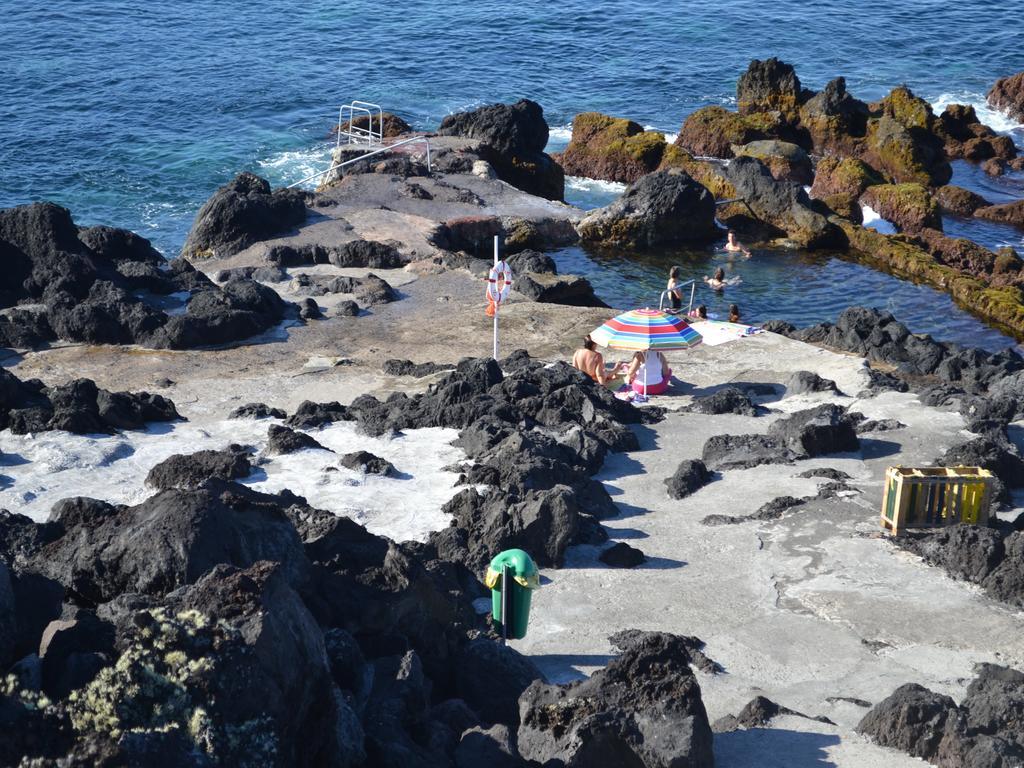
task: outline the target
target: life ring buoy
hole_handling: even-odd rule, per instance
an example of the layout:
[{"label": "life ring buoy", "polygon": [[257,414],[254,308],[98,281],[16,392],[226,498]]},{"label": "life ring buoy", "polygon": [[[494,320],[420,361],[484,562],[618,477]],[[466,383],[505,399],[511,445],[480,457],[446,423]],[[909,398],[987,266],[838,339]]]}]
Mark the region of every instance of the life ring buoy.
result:
[{"label": "life ring buoy", "polygon": [[499,304],[506,300],[511,290],[513,279],[512,271],[505,261],[500,261],[492,267],[488,275],[486,292],[489,303]]}]

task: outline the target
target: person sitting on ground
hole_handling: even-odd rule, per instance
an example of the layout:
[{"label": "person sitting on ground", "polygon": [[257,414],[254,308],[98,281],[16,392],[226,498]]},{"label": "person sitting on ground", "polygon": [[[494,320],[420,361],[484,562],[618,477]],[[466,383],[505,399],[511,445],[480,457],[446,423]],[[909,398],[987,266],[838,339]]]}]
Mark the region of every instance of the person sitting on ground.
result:
[{"label": "person sitting on ground", "polygon": [[649,350],[636,352],[626,372],[627,381],[636,393],[646,395],[654,395],[663,394],[667,389],[672,372],[667,360],[660,351]]},{"label": "person sitting on ground", "polygon": [[749,250],[738,241],[734,232],[730,230],[727,235],[727,242],[725,246],[725,251],[732,253],[742,253],[746,258],[750,258],[751,254]]},{"label": "person sitting on ground", "polygon": [[700,320],[708,320],[708,314],[706,305],[700,303],[696,308],[688,313],[689,317]]},{"label": "person sitting on ground", "polygon": [[572,360],[573,367],[585,373],[598,383],[612,389],[616,389],[622,385],[623,380],[621,375],[607,373],[602,353],[596,351],[596,344],[588,334],[583,341],[583,346],[575,351]]},{"label": "person sitting on ground", "polygon": [[681,267],[674,266],[670,269],[669,278],[666,289],[669,293],[669,297],[671,304],[671,310],[678,312],[682,307],[682,296],[680,286],[682,275]]},{"label": "person sitting on ground", "polygon": [[730,305],[729,310],[729,323],[740,323],[741,321],[740,311],[738,305],[734,303]]}]

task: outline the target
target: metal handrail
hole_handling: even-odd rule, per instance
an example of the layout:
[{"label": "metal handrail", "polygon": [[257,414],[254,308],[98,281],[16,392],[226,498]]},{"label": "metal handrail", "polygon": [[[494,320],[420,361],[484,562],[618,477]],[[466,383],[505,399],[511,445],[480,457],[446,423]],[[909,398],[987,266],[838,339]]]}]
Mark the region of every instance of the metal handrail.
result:
[{"label": "metal handrail", "polygon": [[[349,143],[358,144],[364,142],[369,145],[379,144],[383,143],[383,111],[380,105],[358,100],[355,100],[339,108],[339,119],[337,132],[336,147],[340,147],[342,134],[349,138]],[[353,125],[357,113],[361,115],[366,115],[368,119],[368,127],[364,129]],[[348,130],[342,131],[346,111],[348,115]],[[374,113],[377,117],[377,131],[374,130]]]},{"label": "metal handrail", "polygon": [[287,188],[293,188],[299,185],[351,164],[364,161],[376,155],[391,151],[400,146],[417,141],[423,141],[426,145],[426,159],[428,172],[432,172],[431,155],[429,141],[426,136],[415,136],[378,149],[347,161],[334,165],[327,169],[311,175],[298,181],[288,185]]},{"label": "metal handrail", "polygon": [[688,284],[691,284],[691,293],[689,306],[687,312],[688,317],[693,310],[693,304],[695,296],[696,283],[694,279],[691,279],[680,283],[675,288],[670,290],[668,289],[663,290],[659,299],[659,310],[669,312],[671,313],[676,311],[670,309],[666,310],[664,307],[666,297],[672,292]]}]

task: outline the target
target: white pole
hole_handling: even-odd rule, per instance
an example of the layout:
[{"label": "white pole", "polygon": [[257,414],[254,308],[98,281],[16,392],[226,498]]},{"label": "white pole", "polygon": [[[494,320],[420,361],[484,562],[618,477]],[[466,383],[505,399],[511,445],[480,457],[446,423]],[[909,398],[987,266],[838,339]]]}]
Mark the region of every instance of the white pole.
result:
[{"label": "white pole", "polygon": [[[500,306],[500,294],[497,290],[497,283],[495,283],[495,291],[499,297],[499,301],[495,301],[495,308],[493,320],[493,360],[498,361],[498,314]],[[497,267],[499,259],[498,256],[498,236],[494,235],[494,266]]]},{"label": "white pole", "polygon": [[691,294],[688,313],[688,317],[691,316],[693,309],[693,305],[695,293],[696,284],[694,280],[691,285]]}]

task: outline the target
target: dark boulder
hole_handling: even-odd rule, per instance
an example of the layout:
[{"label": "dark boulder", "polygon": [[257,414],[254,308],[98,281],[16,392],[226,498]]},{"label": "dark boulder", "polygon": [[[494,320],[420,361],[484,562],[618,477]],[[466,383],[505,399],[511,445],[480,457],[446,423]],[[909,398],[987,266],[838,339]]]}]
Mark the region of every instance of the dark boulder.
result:
[{"label": "dark boulder", "polygon": [[241,173],[217,191],[200,209],[182,251],[182,255],[189,258],[232,255],[255,243],[286,231],[306,220],[305,194],[299,190],[281,189],[272,192],[268,181],[250,173]]},{"label": "dark boulder", "polygon": [[998,79],[987,94],[987,101],[994,108],[1004,112],[1014,120],[1024,121],[1024,71],[1016,74]]},{"label": "dark boulder", "polygon": [[524,191],[554,200],[562,200],[564,193],[564,173],[561,167],[543,151],[548,141],[548,126],[539,103],[523,99],[513,104],[492,104],[472,111],[448,115],[442,121],[438,131],[439,135],[458,136],[477,139],[481,142],[481,157],[489,162],[503,180]]},{"label": "dark boulder", "polygon": [[813,372],[805,371],[797,371],[791,375],[786,384],[787,394],[791,395],[824,392],[829,392],[835,394],[841,394],[835,382],[824,378]]},{"label": "dark boulder", "polygon": [[714,763],[711,730],[701,698],[699,684],[689,666],[691,656],[683,637],[657,632],[625,632],[611,638],[624,652],[588,679],[562,686],[533,683],[520,698],[521,724],[517,735],[521,757],[544,764],[558,764],[570,768],[593,768],[630,766],[710,768]]},{"label": "dark boulder", "polygon": [[755,696],[736,716],[728,715],[716,721],[712,726],[715,733],[723,733],[741,729],[765,727],[776,717],[783,715],[801,717],[827,723],[834,724],[829,719],[822,716],[812,718],[775,702],[763,696]]},{"label": "dark boulder", "polygon": [[359,267],[382,269],[398,268],[404,265],[405,261],[393,245],[374,241],[357,240],[351,241],[331,250],[328,257],[330,263],[342,268]]},{"label": "dark boulder", "polygon": [[756,405],[752,402],[748,393],[737,387],[729,386],[718,390],[709,395],[698,397],[684,409],[689,412],[711,415],[732,414],[750,416],[757,416],[765,412],[764,408]]},{"label": "dark boulder", "polygon": [[267,453],[280,455],[292,453],[301,450],[310,449],[329,450],[319,443],[316,439],[309,435],[281,425],[271,425],[268,430],[268,436]]},{"label": "dark boulder", "polygon": [[339,462],[344,467],[366,474],[374,474],[389,477],[395,477],[398,473],[393,464],[384,459],[366,451],[362,450],[346,454],[340,457]]},{"label": "dark boulder", "polygon": [[716,435],[706,441],[702,450],[702,459],[707,468],[714,471],[749,468],[763,464],[790,463],[800,457],[795,452],[777,440],[766,435]]},{"label": "dark boulder", "polygon": [[440,372],[445,371],[449,371],[455,366],[431,362],[421,363],[414,363],[409,360],[390,359],[385,361],[382,370],[385,374],[393,376],[411,376],[416,378],[420,378]]},{"label": "dark boulder", "polygon": [[516,728],[519,724],[519,711],[517,702],[521,694],[536,680],[542,680],[542,675],[530,659],[507,645],[503,645],[488,637],[481,636],[469,641],[460,652],[455,662],[455,684],[458,695],[487,723],[500,723]]},{"label": "dark boulder", "polygon": [[466,730],[462,735],[455,753],[455,768],[477,768],[482,765],[491,768],[521,768],[524,764],[520,758],[515,744],[514,733],[505,726],[497,725],[486,730],[476,727]]},{"label": "dark boulder", "polygon": [[339,421],[350,421],[354,418],[345,406],[335,401],[318,403],[309,400],[301,402],[294,414],[287,419],[286,423],[290,428],[305,429],[315,428]]},{"label": "dark boulder", "polygon": [[846,408],[829,402],[811,409],[801,411],[775,421],[769,428],[768,434],[800,456],[812,457],[859,450],[860,446],[856,433],[854,420],[848,414]]},{"label": "dark boulder", "polygon": [[846,154],[856,149],[858,139],[865,136],[869,111],[867,104],[853,97],[846,89],[845,78],[839,77],[829,82],[822,90],[807,100],[800,108],[800,127],[808,132],[813,148],[819,152],[829,151]]},{"label": "dark boulder", "polygon": [[684,460],[679,465],[675,473],[664,481],[668,488],[669,497],[675,499],[681,499],[692,494],[711,481],[712,476],[702,460]]},{"label": "dark boulder", "polygon": [[715,222],[714,195],[681,169],[672,169],[646,175],[630,186],[616,201],[605,207],[589,213],[576,226],[583,240],[644,249],[663,244],[686,242],[704,243],[714,239],[720,234]]},{"label": "dark boulder", "polygon": [[95,678],[101,669],[112,663],[114,655],[114,627],[100,619],[92,611],[68,607],[60,617],[50,622],[42,633],[38,648],[40,658],[43,690],[52,698],[64,698],[73,690],[84,687]]},{"label": "dark boulder", "polygon": [[593,287],[587,278],[571,275],[565,275],[514,273],[513,289],[532,301],[586,307],[607,307],[608,305],[595,295]]},{"label": "dark boulder", "polygon": [[837,247],[844,245],[841,231],[813,208],[810,198],[799,184],[775,180],[766,166],[754,157],[740,157],[732,160],[725,169],[726,177],[736,190],[737,196],[743,199],[760,222],[784,234],[790,239],[807,248],[818,248]]},{"label": "dark boulder", "polygon": [[857,727],[858,732],[867,735],[878,744],[900,750],[915,756],[929,759],[936,755],[948,718],[955,715],[956,705],[950,697],[937,694],[917,684],[909,683],[902,686],[872,709],[860,722]]},{"label": "dark boulder", "polygon": [[60,502],[51,512],[51,520],[62,527],[62,534],[44,547],[28,561],[39,572],[56,580],[85,601],[104,602],[127,591],[160,596],[196,580],[220,562],[244,568],[261,559],[280,561],[293,584],[300,582],[308,566],[299,538],[282,509],[287,505],[280,497],[257,493],[237,484],[211,480],[198,490],[164,490],[134,507],[116,507],[90,499],[71,499]]},{"label": "dark boulder", "polygon": [[560,161],[568,174],[589,178],[628,183],[634,182],[644,175],[658,169],[666,144],[664,134],[654,131],[645,131],[641,125],[631,120],[611,117],[597,112],[577,114],[573,120],[571,141],[560,157]]},{"label": "dark boulder", "polygon": [[252,468],[249,458],[249,452],[241,446],[233,445],[224,450],[204,450],[189,454],[175,454],[153,467],[146,477],[146,484],[160,490],[175,488],[184,490],[200,488],[210,478],[228,481],[249,476]]},{"label": "dark boulder", "polygon": [[505,261],[511,267],[514,276],[523,273],[546,274],[557,275],[557,267],[553,258],[547,254],[534,250],[528,249],[507,257]]},{"label": "dark boulder", "polygon": [[260,419],[265,418],[272,418],[283,419],[287,417],[286,412],[282,409],[270,407],[263,403],[248,403],[232,410],[228,416],[229,419],[248,418]]},{"label": "dark boulder", "polygon": [[625,542],[619,542],[602,551],[598,557],[599,560],[610,567],[619,568],[633,568],[646,562],[646,557],[642,550],[631,546]]},{"label": "dark boulder", "polygon": [[739,113],[744,114],[777,111],[792,119],[796,117],[804,92],[793,67],[773,57],[765,60],[752,60],[737,82],[736,93]]}]

